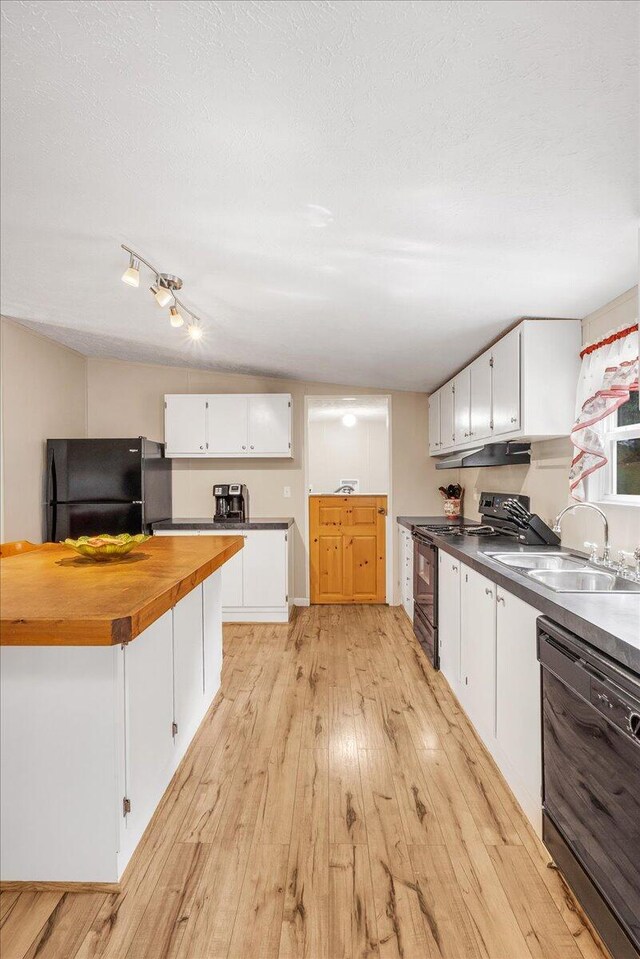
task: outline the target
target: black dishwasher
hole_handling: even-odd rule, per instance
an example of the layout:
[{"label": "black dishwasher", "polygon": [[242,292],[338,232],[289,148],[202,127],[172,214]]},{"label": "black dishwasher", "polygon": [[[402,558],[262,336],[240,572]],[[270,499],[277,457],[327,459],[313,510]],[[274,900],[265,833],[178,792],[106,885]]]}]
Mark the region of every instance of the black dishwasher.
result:
[{"label": "black dishwasher", "polygon": [[538,654],[542,667],[543,780],[543,839],[548,849],[616,959],[636,959],[640,949],[640,679],[603,656],[559,626],[543,617],[538,620]]}]

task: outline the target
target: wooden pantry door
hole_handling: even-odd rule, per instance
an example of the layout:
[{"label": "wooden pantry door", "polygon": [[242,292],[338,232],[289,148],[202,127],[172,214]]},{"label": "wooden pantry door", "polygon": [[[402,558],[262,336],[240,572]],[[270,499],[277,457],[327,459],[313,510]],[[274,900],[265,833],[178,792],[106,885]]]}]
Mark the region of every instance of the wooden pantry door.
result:
[{"label": "wooden pantry door", "polygon": [[387,496],[310,496],[310,583],[312,604],[365,603],[386,603],[386,544],[385,539],[387,504]]}]

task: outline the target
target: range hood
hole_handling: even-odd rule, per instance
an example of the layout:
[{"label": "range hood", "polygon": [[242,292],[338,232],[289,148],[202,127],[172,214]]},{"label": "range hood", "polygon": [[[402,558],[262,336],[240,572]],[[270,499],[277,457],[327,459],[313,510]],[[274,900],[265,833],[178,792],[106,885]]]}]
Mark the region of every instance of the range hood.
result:
[{"label": "range hood", "polygon": [[438,460],[436,464],[437,470],[458,468],[487,467],[510,465],[528,465],[530,461],[530,443],[504,442],[502,443],[495,443],[472,449],[455,452]]}]

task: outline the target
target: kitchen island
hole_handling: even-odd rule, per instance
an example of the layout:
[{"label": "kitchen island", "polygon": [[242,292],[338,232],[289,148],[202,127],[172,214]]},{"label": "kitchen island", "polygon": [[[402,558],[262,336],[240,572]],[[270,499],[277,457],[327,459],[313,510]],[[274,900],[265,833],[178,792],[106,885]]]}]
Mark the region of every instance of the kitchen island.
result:
[{"label": "kitchen island", "polygon": [[0,878],[5,887],[13,882],[117,885],[178,764],[219,688],[222,657],[221,567],[243,547],[243,537],[190,537],[154,538],[118,563],[95,564],[54,543],[0,562],[0,676],[2,743],[1,767]]}]

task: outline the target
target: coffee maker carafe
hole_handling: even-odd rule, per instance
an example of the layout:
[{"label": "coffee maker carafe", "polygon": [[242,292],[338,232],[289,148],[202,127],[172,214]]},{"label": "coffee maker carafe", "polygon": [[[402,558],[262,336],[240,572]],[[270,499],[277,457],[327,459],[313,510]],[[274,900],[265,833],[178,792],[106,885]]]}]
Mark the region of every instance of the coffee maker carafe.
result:
[{"label": "coffee maker carafe", "polygon": [[213,492],[215,503],[214,522],[249,522],[249,496],[247,487],[242,484],[226,484],[224,485],[214,485]]}]

